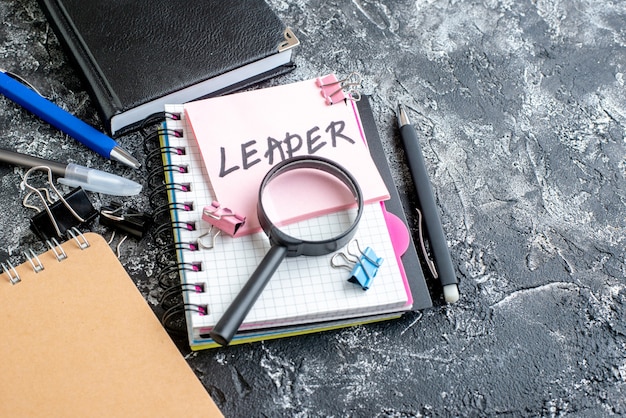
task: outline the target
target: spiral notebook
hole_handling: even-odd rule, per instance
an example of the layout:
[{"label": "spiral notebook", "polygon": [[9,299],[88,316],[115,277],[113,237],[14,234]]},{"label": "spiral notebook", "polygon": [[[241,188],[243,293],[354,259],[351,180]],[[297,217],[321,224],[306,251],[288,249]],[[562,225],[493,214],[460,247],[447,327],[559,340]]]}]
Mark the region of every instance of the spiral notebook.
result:
[{"label": "spiral notebook", "polygon": [[193,417],[222,416],[205,389],[188,365],[104,239],[98,234],[86,233],[57,246],[40,255],[28,253],[29,260],[14,268],[3,262],[4,271],[0,276],[0,331],[3,337],[0,346],[0,417],[131,417],[146,416]]},{"label": "spiral notebook", "polygon": [[[400,222],[406,242],[402,249],[395,248],[388,222],[389,216],[382,203],[367,204],[356,237],[362,247],[371,246],[384,261],[376,276],[374,285],[367,292],[347,280],[349,273],[331,267],[330,258],[334,255],[287,259],[275,274],[244,322],[232,344],[303,333],[395,317],[413,308],[414,294],[399,256],[410,246],[415,251],[405,225]],[[186,116],[184,105],[166,105],[166,114],[176,117],[167,120],[161,138],[170,206],[174,208],[172,218],[181,280],[185,289],[183,295],[189,342],[192,350],[217,346],[207,335],[234,298],[269,248],[266,236],[260,232],[234,238],[223,235],[217,236],[213,249],[198,249],[198,238],[210,232],[210,225],[201,221],[202,207],[211,203],[216,198],[197,140]],[[418,263],[419,309],[430,306],[424,280]],[[362,135],[358,110],[354,102],[348,101],[333,106],[349,106],[353,124]],[[310,100],[319,102],[319,91],[313,88],[307,93]],[[255,91],[238,94],[249,100],[255,100]],[[303,91],[297,89],[291,92],[282,88],[281,93],[288,97]],[[255,124],[253,113],[246,112],[246,123]],[[319,106],[328,106],[322,100]],[[288,101],[281,106],[289,106]]]}]

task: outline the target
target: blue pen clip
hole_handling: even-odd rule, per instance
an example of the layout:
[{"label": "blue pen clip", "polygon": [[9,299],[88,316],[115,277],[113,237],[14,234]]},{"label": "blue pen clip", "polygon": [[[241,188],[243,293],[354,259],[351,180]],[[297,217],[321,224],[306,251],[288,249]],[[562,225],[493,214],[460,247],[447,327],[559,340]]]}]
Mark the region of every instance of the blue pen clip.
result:
[{"label": "blue pen clip", "polygon": [[[364,251],[361,250],[357,240],[352,240],[346,247],[346,251],[336,253],[331,259],[331,266],[335,268],[344,268],[350,270],[350,275],[348,282],[359,284],[363,290],[368,290],[371,286],[374,279],[384,259],[377,256],[374,250],[370,246],[366,247]],[[351,248],[353,242],[358,250],[357,254]]]}]

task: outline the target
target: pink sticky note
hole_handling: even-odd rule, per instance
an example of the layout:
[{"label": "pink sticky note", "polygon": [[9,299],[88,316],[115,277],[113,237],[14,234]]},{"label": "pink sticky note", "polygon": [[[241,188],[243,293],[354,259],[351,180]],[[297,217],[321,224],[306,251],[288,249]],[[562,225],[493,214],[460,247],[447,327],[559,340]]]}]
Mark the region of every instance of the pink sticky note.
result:
[{"label": "pink sticky note", "polygon": [[[362,190],[366,203],[389,199],[389,193],[368,151],[355,104],[351,101],[327,105],[314,79],[301,82],[191,102],[185,105],[185,111],[198,142],[211,184],[220,203],[247,217],[246,223],[237,234],[243,235],[259,231],[256,207],[260,183],[267,172],[272,166],[289,157],[300,155],[315,155],[328,158],[340,164],[356,178]],[[318,208],[311,208],[311,212],[330,210],[338,204],[336,199],[321,192]],[[299,211],[296,201],[289,216]]]},{"label": "pink sticky note", "polygon": [[319,170],[311,169],[301,169],[287,172],[274,178],[268,185],[264,191],[264,206],[267,216],[275,225],[288,224],[315,216],[322,215],[334,210],[339,210],[356,207],[354,195],[350,189],[342,182],[332,175]]}]

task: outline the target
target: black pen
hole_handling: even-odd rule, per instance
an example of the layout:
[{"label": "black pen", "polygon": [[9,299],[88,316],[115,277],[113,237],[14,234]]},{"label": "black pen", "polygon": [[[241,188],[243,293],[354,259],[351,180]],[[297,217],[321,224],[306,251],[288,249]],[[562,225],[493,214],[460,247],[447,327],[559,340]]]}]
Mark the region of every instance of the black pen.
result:
[{"label": "black pen", "polygon": [[[454,303],[459,299],[458,280],[456,276],[438,212],[423,155],[420,148],[416,130],[410,123],[406,111],[400,103],[398,109],[398,120],[401,136],[413,182],[416,190],[419,205],[421,209],[421,213],[436,268],[433,272],[434,277],[439,279],[443,287],[444,299],[449,303]],[[428,256],[424,254],[428,261]]]},{"label": "black pen", "polygon": [[132,196],[140,193],[143,186],[129,179],[105,172],[71,163],[67,164],[60,163],[0,148],[0,162],[31,168],[38,167],[49,169],[52,174],[62,177],[56,181],[71,187],[81,187],[86,190],[107,194],[119,196]]}]

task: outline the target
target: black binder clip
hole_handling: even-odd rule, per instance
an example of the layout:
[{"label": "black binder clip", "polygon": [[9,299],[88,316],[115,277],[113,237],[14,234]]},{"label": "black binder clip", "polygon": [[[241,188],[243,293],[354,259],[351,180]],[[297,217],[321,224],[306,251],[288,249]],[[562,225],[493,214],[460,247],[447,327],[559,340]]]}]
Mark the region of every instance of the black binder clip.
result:
[{"label": "black binder clip", "polygon": [[[199,238],[198,242],[201,248],[206,249],[210,249],[214,247],[216,237],[222,232],[224,232],[233,238],[238,231],[245,223],[246,217],[238,214],[228,208],[221,206],[219,202],[214,201],[209,205],[204,207],[202,213],[202,220],[210,224],[211,228],[208,232],[200,237]],[[204,244],[204,238],[211,235],[213,228],[217,229],[216,233],[212,235],[210,244]]]},{"label": "black binder clip", "polygon": [[[331,259],[331,266],[335,268],[342,268],[350,270],[349,282],[360,285],[363,290],[368,290],[371,286],[374,278],[383,262],[383,258],[379,258],[371,247],[368,246],[364,251],[361,250],[357,240],[352,240],[346,247],[346,251],[336,253]],[[355,243],[358,253],[353,252],[350,247],[352,243]],[[339,257],[343,260],[338,261]]]},{"label": "black binder clip", "polygon": [[323,97],[328,105],[332,105],[346,100],[359,101],[361,97],[360,92],[356,89],[361,85],[362,78],[359,73],[353,72],[344,79],[338,80],[335,74],[330,74],[316,79],[316,85],[320,88],[322,97]]},{"label": "black binder clip", "polygon": [[126,211],[121,204],[117,202],[111,202],[109,206],[103,206],[100,211],[100,224],[104,226],[108,226],[126,233],[140,239],[147,233],[153,222],[152,216],[129,207]]},{"label": "black binder clip", "polygon": [[[30,223],[31,228],[44,242],[54,238],[64,238],[67,231],[84,223],[92,221],[98,214],[92,205],[85,191],[81,188],[74,189],[64,197],[53,184],[51,168],[44,166],[30,168],[25,174],[23,182],[26,187],[31,190],[23,199],[23,206],[36,210],[38,213],[31,218]],[[57,196],[57,200],[52,199],[47,188],[36,188],[28,183],[28,178],[34,170],[46,171],[48,175],[48,185]],[[38,196],[43,205],[43,209],[26,203],[32,195]]]}]

